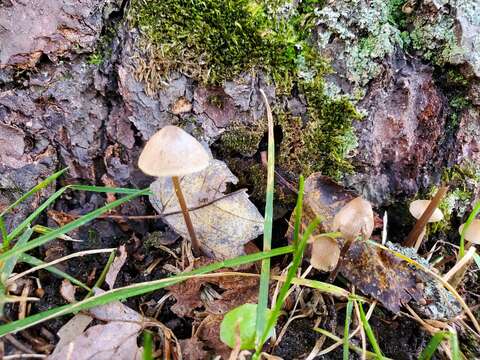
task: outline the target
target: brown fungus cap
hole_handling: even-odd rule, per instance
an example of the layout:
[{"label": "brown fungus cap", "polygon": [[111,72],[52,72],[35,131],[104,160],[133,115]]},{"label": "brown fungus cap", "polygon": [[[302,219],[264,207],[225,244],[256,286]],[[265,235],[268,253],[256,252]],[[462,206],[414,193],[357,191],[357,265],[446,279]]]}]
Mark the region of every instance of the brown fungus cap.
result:
[{"label": "brown fungus cap", "polygon": [[[476,244],[480,244],[480,220],[478,219],[474,219],[468,228],[465,234],[465,239],[470,242]],[[461,234],[465,225],[466,224],[462,224],[459,228],[459,232],[461,236]]]},{"label": "brown fungus cap", "polygon": [[366,200],[360,197],[357,197],[349,202],[343,207],[340,210],[335,216],[333,222],[333,231],[340,231],[345,238],[355,238],[361,235],[368,239],[369,239],[373,231],[374,225],[374,216],[371,204]]},{"label": "brown fungus cap", "polygon": [[310,261],[311,264],[315,269],[327,272],[333,270],[336,266],[339,260],[340,253],[340,249],[338,244],[336,240],[329,237],[321,236],[316,236],[313,241],[312,246],[312,253]]},{"label": "brown fungus cap", "polygon": [[200,171],[209,166],[209,155],[202,145],[196,139],[180,128],[176,126],[168,125],[163,128],[152,136],[148,141],[139,157],[138,166],[144,173],[152,176],[161,177],[181,176]]},{"label": "brown fungus cap", "polygon": [[[409,208],[410,214],[418,220],[422,215],[430,204],[430,200],[415,200],[410,204]],[[428,221],[428,223],[441,221],[443,218],[443,214],[441,210],[437,208],[436,208],[431,216]]]}]

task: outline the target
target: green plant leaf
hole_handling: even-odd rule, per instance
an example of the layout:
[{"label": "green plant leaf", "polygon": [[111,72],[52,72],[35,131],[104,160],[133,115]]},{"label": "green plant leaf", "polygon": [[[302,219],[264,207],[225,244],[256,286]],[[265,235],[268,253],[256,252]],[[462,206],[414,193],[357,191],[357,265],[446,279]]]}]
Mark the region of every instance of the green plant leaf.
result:
[{"label": "green plant leaf", "polygon": [[133,199],[134,198],[148,193],[148,188],[143,190],[138,190],[134,193],[114,201],[79,218],[63,226],[37,238],[19,247],[16,247],[0,255],[0,261],[4,261],[11,257],[30,250],[56,238],[61,235],[73,230],[87,223],[108,211],[120,205]]},{"label": "green plant leaf", "polygon": [[362,324],[362,325],[375,353],[379,359],[383,359],[384,358],[380,348],[374,334],[372,329],[367,319],[364,311],[363,306],[360,302],[359,305],[360,316]]},{"label": "green plant leaf", "polygon": [[[234,348],[237,344],[237,339],[239,335],[241,343],[240,348],[242,350],[251,350],[255,348],[256,319],[257,309],[257,304],[243,304],[231,310],[225,315],[220,327],[220,339],[231,348]],[[265,315],[266,319],[270,318],[272,314],[270,310],[267,309]],[[273,333],[273,328],[269,335],[269,338]]]},{"label": "green plant leaf", "polygon": [[113,301],[126,299],[135,296],[147,293],[179,283],[195,276],[210,273],[225,267],[231,268],[261,260],[267,257],[273,257],[287,254],[293,251],[292,245],[280,248],[274,249],[268,252],[261,252],[226,260],[208,265],[194,270],[190,272],[181,274],[168,278],[136,284],[110,290],[98,295],[90,297],[79,302],[58,307],[36,314],[27,317],[23,319],[14,321],[0,326],[0,337],[10,333],[22,330],[51,319],[64,315],[102,305]]},{"label": "green plant leaf", "polygon": [[9,212],[19,204],[37,192],[43,189],[51,183],[68,170],[68,168],[64,168],[48,177],[44,180],[39,183],[26,193],[23,195],[13,203],[11,204],[5,209],[0,213],[0,217],[2,217],[7,213]]},{"label": "green plant leaf", "polygon": [[436,333],[432,337],[427,345],[420,355],[418,359],[419,360],[430,360],[433,355],[442,341],[449,336],[449,332],[444,331],[440,331]]},{"label": "green plant leaf", "polygon": [[353,308],[353,300],[349,299],[349,300],[346,307],[346,313],[344,329],[343,350],[343,360],[349,360],[349,349],[350,351],[349,342],[349,329],[350,327]]},{"label": "green plant leaf", "polygon": [[[268,141],[267,164],[267,178],[266,195],[265,216],[263,242],[263,251],[269,251],[271,247],[272,234],[273,216],[274,184],[275,168],[275,155],[274,124],[271,109],[267,98],[263,90],[260,90],[266,109],[268,125]],[[260,346],[262,335],[265,331],[265,315],[268,308],[269,287],[270,277],[270,257],[262,261],[259,288],[258,303],[256,319],[256,345]]]}]

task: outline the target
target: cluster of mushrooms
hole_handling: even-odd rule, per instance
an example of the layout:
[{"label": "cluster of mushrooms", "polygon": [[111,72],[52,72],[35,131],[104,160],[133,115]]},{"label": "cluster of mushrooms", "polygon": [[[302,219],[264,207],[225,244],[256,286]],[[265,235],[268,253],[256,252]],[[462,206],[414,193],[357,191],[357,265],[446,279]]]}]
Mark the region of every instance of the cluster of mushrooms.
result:
[{"label": "cluster of mushrooms", "polygon": [[[187,227],[194,255],[198,256],[202,254],[202,247],[195,234],[194,226],[191,220],[186,202],[181,189],[180,177],[203,170],[209,165],[211,157],[204,147],[193,137],[179,127],[170,125],[162,128],[149,139],[139,157],[138,166],[145,174],[157,177],[171,177],[174,190]],[[358,238],[369,240],[374,228],[374,216],[371,203],[361,197],[357,197],[349,202],[337,212],[333,219],[332,230],[340,232],[345,242],[341,250],[336,240],[330,237],[318,236],[313,238],[312,248],[311,265],[315,268],[322,271],[331,271],[329,281],[334,280],[340,267],[341,263],[353,242]],[[463,236],[468,242],[466,249],[470,248],[471,244],[480,244],[480,220],[475,218]],[[420,235],[416,239],[414,248],[418,251],[426,232],[426,224],[443,220],[443,214],[440,209],[436,208],[431,211],[431,215],[421,227]],[[419,220],[429,208],[431,200],[415,200],[410,205],[409,209],[412,216]],[[458,229],[461,235],[465,224]]]}]

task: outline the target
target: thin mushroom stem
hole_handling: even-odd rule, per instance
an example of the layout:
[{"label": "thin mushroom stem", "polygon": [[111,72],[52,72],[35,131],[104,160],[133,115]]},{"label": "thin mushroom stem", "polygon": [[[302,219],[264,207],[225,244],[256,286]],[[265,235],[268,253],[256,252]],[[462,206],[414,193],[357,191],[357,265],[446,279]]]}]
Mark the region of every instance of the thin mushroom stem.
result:
[{"label": "thin mushroom stem", "polygon": [[423,230],[417,239],[415,244],[414,249],[418,252],[419,249],[421,245],[426,234],[426,225],[423,229]]},{"label": "thin mushroom stem", "polygon": [[423,231],[433,213],[440,203],[443,198],[446,194],[448,190],[448,186],[442,186],[437,192],[431,201],[429,205],[422,215],[418,220],[410,232],[407,238],[402,245],[406,247],[413,247],[417,241],[419,237]]},{"label": "thin mushroom stem", "polygon": [[333,271],[329,274],[328,282],[333,283],[336,278],[340,268],[344,261],[345,256],[353,243],[355,237],[350,237],[345,239],[345,243],[342,248],[339,256],[339,260],[336,266]]},{"label": "thin mushroom stem", "polygon": [[178,176],[172,176],[172,180],[174,187],[175,193],[179,202],[182,212],[187,229],[191,240],[192,245],[192,249],[195,256],[199,256],[201,254],[201,250],[200,245],[196,236],[193,226],[189,213],[183,193],[180,186],[180,182]]}]

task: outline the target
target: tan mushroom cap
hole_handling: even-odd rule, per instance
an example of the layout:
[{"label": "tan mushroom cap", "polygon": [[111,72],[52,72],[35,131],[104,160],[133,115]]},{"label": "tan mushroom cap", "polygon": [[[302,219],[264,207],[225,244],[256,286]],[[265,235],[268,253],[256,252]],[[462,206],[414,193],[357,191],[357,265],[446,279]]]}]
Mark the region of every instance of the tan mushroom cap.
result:
[{"label": "tan mushroom cap", "polygon": [[[480,220],[478,219],[474,219],[468,228],[465,234],[465,239],[470,242],[476,244],[480,244]],[[466,224],[462,224],[459,228],[459,232],[461,236],[461,234],[465,225]]]},{"label": "tan mushroom cap", "polygon": [[312,252],[310,262],[313,267],[318,270],[328,272],[333,270],[336,266],[339,260],[340,254],[340,248],[336,240],[329,237],[319,236],[314,238],[312,246]]},{"label": "tan mushroom cap", "polygon": [[[411,215],[417,219],[419,219],[425,211],[429,205],[430,204],[430,200],[415,200],[410,204],[409,209]],[[428,223],[441,221],[443,218],[443,214],[441,210],[437,208],[436,208],[431,216],[428,221]]]},{"label": "tan mushroom cap", "polygon": [[374,217],[371,203],[361,197],[357,197],[349,202],[343,207],[340,210],[335,216],[333,222],[333,231],[340,231],[345,238],[355,238],[358,236],[363,235],[367,240],[371,236],[374,226]]},{"label": "tan mushroom cap", "polygon": [[149,139],[140,155],[138,162],[139,168],[146,174],[153,176],[160,177],[181,176],[200,171],[207,167],[210,159],[209,155],[205,149],[196,139],[177,126],[167,125],[156,133]]}]

